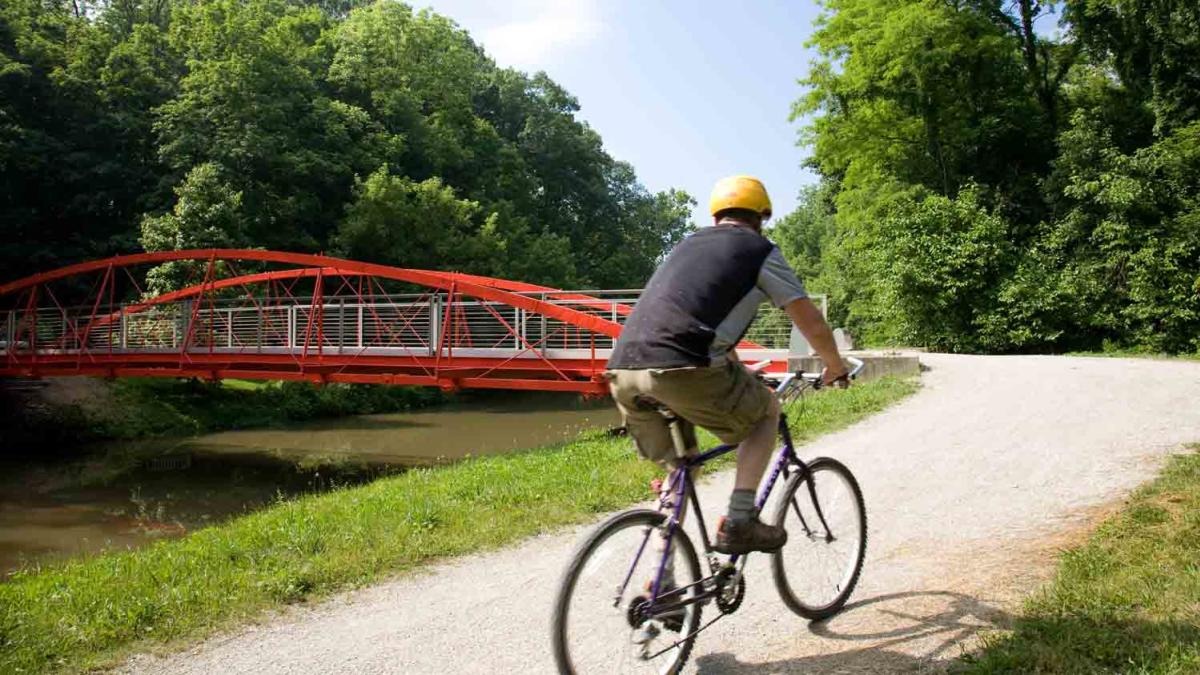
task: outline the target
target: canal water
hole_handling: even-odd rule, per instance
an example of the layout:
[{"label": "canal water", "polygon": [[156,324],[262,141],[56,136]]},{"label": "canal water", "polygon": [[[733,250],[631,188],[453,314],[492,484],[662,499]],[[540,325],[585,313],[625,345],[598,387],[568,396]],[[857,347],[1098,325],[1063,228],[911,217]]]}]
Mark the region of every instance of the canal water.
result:
[{"label": "canal water", "polygon": [[463,400],[430,410],[344,418],[297,424],[287,428],[221,432],[196,437],[109,444],[82,449],[87,458],[67,463],[0,463],[0,581],[17,570],[80,553],[140,546],[164,538],[174,537],[290,497],[363,482],[413,466],[449,462],[469,456],[500,453],[567,440],[586,428],[615,426],[619,419],[609,400],[586,401],[575,395],[525,393]]}]

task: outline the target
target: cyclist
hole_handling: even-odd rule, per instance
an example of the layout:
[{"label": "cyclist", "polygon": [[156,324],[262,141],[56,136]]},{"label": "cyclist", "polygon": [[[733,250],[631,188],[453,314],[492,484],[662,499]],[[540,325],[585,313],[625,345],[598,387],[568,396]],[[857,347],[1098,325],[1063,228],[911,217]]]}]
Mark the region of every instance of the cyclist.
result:
[{"label": "cyclist", "polygon": [[826,365],[822,380],[827,384],[848,385],[848,376],[829,327],[777,247],[762,234],[762,226],[771,214],[771,202],[762,182],[750,176],[732,176],[718,181],[712,191],[709,208],[715,223],[688,236],[673,249],[646,285],[615,346],[606,368],[610,390],[641,456],[670,468],[676,460],[668,421],[654,408],[657,401],[680,417],[688,453],[697,453],[694,424],[713,432],[723,443],[738,444],[735,484],[725,517],[719,522],[714,549],[730,554],[778,550],[788,539],[784,529],[761,523],[754,507],[755,493],[770,458],[780,412],[776,397],[739,362],[735,349],[764,300],[784,309]]}]

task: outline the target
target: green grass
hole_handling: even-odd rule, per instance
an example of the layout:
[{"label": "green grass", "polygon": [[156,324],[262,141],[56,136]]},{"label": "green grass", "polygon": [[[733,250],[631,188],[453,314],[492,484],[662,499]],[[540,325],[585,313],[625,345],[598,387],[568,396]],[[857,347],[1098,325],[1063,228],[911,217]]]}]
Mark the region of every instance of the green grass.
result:
[{"label": "green grass", "polygon": [[1107,350],[1105,351],[1088,351],[1068,352],[1065,356],[1077,356],[1111,358],[1140,358],[1156,360],[1171,360],[1200,361],[1200,353],[1190,354],[1185,353],[1173,354],[1132,350]]},{"label": "green grass", "polygon": [[[364,486],[293,500],[174,541],[164,541],[139,550],[104,554],[22,573],[0,588],[0,673],[29,673],[56,670],[77,671],[113,663],[131,650],[197,638],[275,607],[363,584],[445,557],[501,546],[527,536],[591,518],[648,497],[648,481],[657,474],[653,465],[635,458],[630,441],[595,430],[568,443],[510,455],[474,458],[454,465],[412,471]],[[842,391],[828,391],[812,397],[792,420],[798,443],[848,425],[882,409],[918,389],[915,380],[882,379]]]},{"label": "green grass", "polygon": [[968,673],[1103,673],[1182,674],[1200,672],[1200,454],[1173,457],[1161,477],[1136,492],[1122,511],[1102,524],[1086,544],[1063,554],[1055,581],[1028,601],[1012,632],[988,639],[981,654],[971,658]]}]

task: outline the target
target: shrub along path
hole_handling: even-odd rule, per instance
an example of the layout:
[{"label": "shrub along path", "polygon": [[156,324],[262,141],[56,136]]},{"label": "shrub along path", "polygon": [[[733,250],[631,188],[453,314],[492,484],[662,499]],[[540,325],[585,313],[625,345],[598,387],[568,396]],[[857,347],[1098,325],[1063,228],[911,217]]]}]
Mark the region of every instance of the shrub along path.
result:
[{"label": "shrub along path", "polygon": [[[1163,457],[1200,437],[1200,363],[1051,357],[979,357],[927,355],[922,390],[912,398],[841,433],[825,436],[802,450],[805,455],[831,454],[846,461],[862,481],[871,521],[871,543],[863,580],[847,612],[824,624],[812,625],[790,614],[776,595],[765,556],[750,559],[746,602],[736,615],[714,625],[698,643],[693,659],[702,672],[882,672],[920,669],[959,656],[982,629],[1004,624],[1030,590],[1048,577],[1064,535],[1090,524],[1097,507],[1111,503],[1156,473]],[[285,614],[263,626],[242,630],[165,659],[143,656],[128,662],[124,670],[137,673],[329,673],[552,672],[547,628],[556,584],[573,546],[586,528],[534,538],[516,547],[450,562],[419,576],[403,578]],[[722,509],[732,478],[727,471],[708,482],[702,499],[711,510]]]}]

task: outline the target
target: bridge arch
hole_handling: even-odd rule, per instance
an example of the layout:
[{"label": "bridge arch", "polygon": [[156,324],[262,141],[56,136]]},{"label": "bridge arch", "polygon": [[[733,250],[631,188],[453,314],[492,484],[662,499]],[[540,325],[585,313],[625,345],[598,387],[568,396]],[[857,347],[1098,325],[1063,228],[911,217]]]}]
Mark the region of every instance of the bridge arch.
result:
[{"label": "bridge arch", "polygon": [[[636,296],[629,293],[577,292],[462,273],[401,268],[319,255],[247,249],[199,249],[126,255],[76,264],[0,285],[0,376],[96,375],[271,379],[425,385],[453,389],[460,387],[534,389],[604,393],[603,365]],[[194,261],[204,278],[182,289],[147,298],[131,270],[176,261]],[[56,284],[78,283],[93,277],[91,289],[74,303],[61,304],[53,290]],[[404,283],[420,292],[400,296],[384,291],[382,281]],[[239,275],[235,264],[289,267]],[[299,280],[311,285],[311,293],[292,294]],[[123,274],[130,281],[116,291]]]}]

